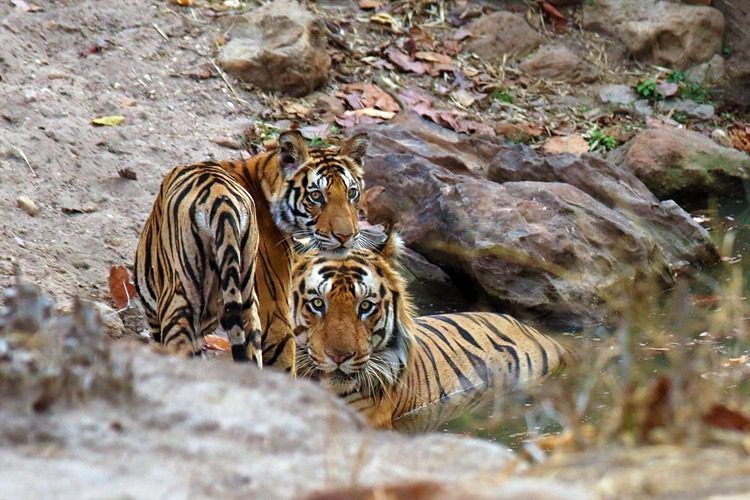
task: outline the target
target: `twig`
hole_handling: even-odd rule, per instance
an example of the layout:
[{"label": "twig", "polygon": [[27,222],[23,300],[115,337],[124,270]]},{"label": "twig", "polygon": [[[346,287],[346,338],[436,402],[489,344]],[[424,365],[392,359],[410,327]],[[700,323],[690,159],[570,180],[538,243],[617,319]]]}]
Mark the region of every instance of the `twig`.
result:
[{"label": "twig", "polygon": [[226,77],[224,73],[216,63],[213,58],[208,58],[208,59],[223,81],[229,89],[233,95],[236,100],[241,104],[247,104],[247,101],[239,97],[237,93],[231,84]]},{"label": "twig", "polygon": [[32,175],[32,176],[36,178],[37,176],[30,163],[27,157],[21,148],[14,145],[11,145],[20,155],[26,164]]},{"label": "twig", "polygon": [[168,41],[169,39],[169,38],[159,27],[156,23],[153,23],[152,25],[155,30],[160,34],[163,39]]}]

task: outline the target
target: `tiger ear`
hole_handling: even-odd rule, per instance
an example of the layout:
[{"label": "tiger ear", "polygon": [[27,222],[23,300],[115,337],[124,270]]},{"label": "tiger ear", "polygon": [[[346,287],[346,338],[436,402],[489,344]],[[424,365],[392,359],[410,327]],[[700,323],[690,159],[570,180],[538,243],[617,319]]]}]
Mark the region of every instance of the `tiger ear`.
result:
[{"label": "tiger ear", "polygon": [[278,138],[278,144],[281,164],[281,168],[285,178],[288,178],[297,171],[302,164],[308,159],[308,149],[305,140],[299,131],[293,130],[282,132]]},{"label": "tiger ear", "polygon": [[359,133],[343,141],[340,146],[338,151],[338,155],[351,158],[355,163],[361,167],[363,164],[363,160],[369,145],[369,138],[366,133]]},{"label": "tiger ear", "polygon": [[398,232],[391,228],[386,232],[382,243],[379,249],[382,257],[387,261],[393,263],[397,263],[398,260],[403,252],[404,245],[403,241]]}]

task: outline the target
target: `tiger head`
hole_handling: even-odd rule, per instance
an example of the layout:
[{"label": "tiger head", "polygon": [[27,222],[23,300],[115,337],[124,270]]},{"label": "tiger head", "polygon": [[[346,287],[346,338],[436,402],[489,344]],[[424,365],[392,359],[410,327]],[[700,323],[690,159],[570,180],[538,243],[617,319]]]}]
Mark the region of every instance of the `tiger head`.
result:
[{"label": "tiger head", "polygon": [[359,248],[340,256],[303,255],[299,257],[292,274],[291,304],[297,349],[298,374],[318,379],[329,389],[341,396],[357,391],[366,396],[378,396],[391,386],[397,383],[410,358],[413,344],[413,309],[403,279],[397,271],[397,258],[401,244],[399,236],[391,232],[380,249]]},{"label": "tiger head", "polygon": [[288,131],[280,134],[275,156],[278,160],[279,175],[269,197],[274,223],[283,231],[299,242],[304,240],[306,247],[327,253],[345,252],[364,245],[368,240],[359,230],[358,218],[364,185],[362,166],[369,140],[365,134],[358,134],[342,142],[334,149],[309,149],[302,135],[296,131]]}]

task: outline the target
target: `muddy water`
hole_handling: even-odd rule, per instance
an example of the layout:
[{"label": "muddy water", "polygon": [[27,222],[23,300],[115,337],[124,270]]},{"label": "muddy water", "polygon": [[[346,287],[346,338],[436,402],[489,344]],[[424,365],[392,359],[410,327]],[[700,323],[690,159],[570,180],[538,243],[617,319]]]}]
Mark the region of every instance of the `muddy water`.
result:
[{"label": "muddy water", "polygon": [[[709,208],[691,211],[694,217],[710,229],[713,238],[725,258],[725,262],[684,279],[674,290],[660,292],[661,298],[649,304],[647,313],[637,310],[630,313],[648,317],[633,320],[631,330],[635,336],[640,336],[640,349],[634,350],[632,362],[637,366],[636,372],[650,374],[655,377],[661,374],[670,375],[671,362],[662,345],[679,345],[688,352],[697,346],[710,342],[716,353],[724,358],[735,358],[750,354],[750,340],[743,325],[743,333],[733,337],[720,332],[714,337],[714,330],[724,330],[726,325],[718,325],[713,315],[732,301],[737,302],[736,293],[743,295],[739,299],[743,311],[747,310],[744,297],[750,295],[750,204],[747,199],[723,199],[708,201]],[[531,436],[559,431],[563,428],[557,420],[538,410],[539,405],[531,395],[520,392],[500,396],[488,407],[472,410],[441,426],[441,431],[477,436],[506,445],[512,449],[520,449]],[[418,287],[412,289],[420,314],[465,311],[477,306],[476,298],[467,293],[457,297],[452,289],[441,295],[441,291],[431,288],[422,296]],[[573,343],[584,340],[605,343],[611,341],[616,329],[615,325],[602,325],[579,333]],[[583,419],[596,426],[607,410],[609,394],[599,394],[600,401]],[[739,269],[743,283],[740,289],[733,288],[732,279],[736,280]],[[745,380],[737,390],[750,392],[749,382]],[[664,332],[681,332],[677,335],[668,335],[668,342],[663,339]],[[421,296],[429,299],[420,301]]]}]

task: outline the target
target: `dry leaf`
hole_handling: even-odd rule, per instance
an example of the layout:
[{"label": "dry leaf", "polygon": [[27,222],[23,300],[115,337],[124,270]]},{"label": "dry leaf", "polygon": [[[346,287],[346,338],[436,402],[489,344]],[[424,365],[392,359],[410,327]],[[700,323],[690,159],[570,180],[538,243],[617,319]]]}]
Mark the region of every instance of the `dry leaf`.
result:
[{"label": "dry leaf", "polygon": [[426,73],[430,67],[427,64],[417,61],[412,60],[409,56],[405,54],[395,47],[389,47],[385,52],[386,57],[398,67],[403,70],[412,72],[420,75]]},{"label": "dry leaf", "polygon": [[231,344],[228,339],[212,334],[208,334],[203,337],[204,342],[203,347],[208,350],[219,351],[227,351],[231,349]]},{"label": "dry leaf", "polygon": [[118,175],[123,178],[133,180],[137,180],[137,176],[136,172],[131,169],[126,167],[122,169],[118,170]]},{"label": "dry leaf", "polygon": [[372,108],[363,108],[358,110],[350,111],[345,112],[345,116],[348,113],[352,113],[356,115],[362,115],[369,116],[375,118],[379,118],[385,120],[390,120],[397,114],[393,112],[380,110]]},{"label": "dry leaf", "polygon": [[118,126],[123,122],[125,118],[119,115],[112,115],[110,116],[106,116],[94,118],[91,123],[95,125],[102,126]]},{"label": "dry leaf", "polygon": [[365,10],[378,9],[384,6],[384,0],[359,0],[358,4],[361,9]]},{"label": "dry leaf", "polygon": [[495,127],[496,134],[506,137],[514,142],[526,142],[533,138],[539,137],[543,134],[544,130],[541,125],[526,124],[526,123],[519,124],[507,122],[500,122]]},{"label": "dry leaf", "polygon": [[415,52],[414,57],[421,60],[430,62],[434,62],[446,64],[453,64],[453,59],[447,55],[434,52],[420,51]]},{"label": "dry leaf", "polygon": [[378,13],[370,16],[369,21],[371,22],[389,27],[391,31],[398,32],[399,30],[399,25],[398,21],[389,14],[385,13]]},{"label": "dry leaf", "polygon": [[548,139],[544,144],[542,149],[547,154],[553,154],[570,153],[578,155],[588,152],[589,146],[585,138],[577,134],[564,136],[554,136]]},{"label": "dry leaf", "polygon": [[750,418],[740,412],[730,409],[723,405],[714,405],[703,418],[704,423],[714,427],[731,430],[746,432],[750,431]]},{"label": "dry leaf", "polygon": [[750,126],[742,124],[733,124],[727,131],[732,143],[733,147],[744,152],[750,153]]},{"label": "dry leaf", "polygon": [[134,286],[130,281],[129,273],[124,266],[113,266],[110,270],[108,282],[111,297],[117,309],[122,309],[128,306],[130,300],[136,296],[136,291]]}]

